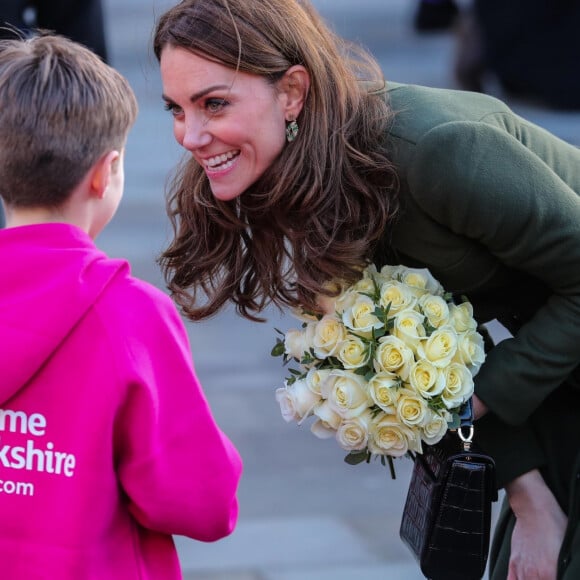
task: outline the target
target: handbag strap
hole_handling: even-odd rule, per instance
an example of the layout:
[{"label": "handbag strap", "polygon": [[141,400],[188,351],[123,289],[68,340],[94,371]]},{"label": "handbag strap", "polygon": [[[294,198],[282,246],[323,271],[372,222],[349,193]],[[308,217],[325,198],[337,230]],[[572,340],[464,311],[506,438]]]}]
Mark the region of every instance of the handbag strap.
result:
[{"label": "handbag strap", "polygon": [[473,418],[473,402],[471,396],[463,405],[459,413],[460,426],[457,429],[457,433],[462,442],[465,451],[470,451],[474,433]]}]

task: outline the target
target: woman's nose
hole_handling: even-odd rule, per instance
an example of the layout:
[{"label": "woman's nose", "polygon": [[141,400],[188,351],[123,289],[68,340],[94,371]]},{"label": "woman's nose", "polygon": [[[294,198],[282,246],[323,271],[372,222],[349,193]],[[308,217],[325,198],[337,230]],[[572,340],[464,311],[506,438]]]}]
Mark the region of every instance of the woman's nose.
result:
[{"label": "woman's nose", "polygon": [[212,137],[205,120],[192,118],[186,120],[184,130],[182,146],[188,150],[193,150],[201,148],[208,145],[211,141]]}]

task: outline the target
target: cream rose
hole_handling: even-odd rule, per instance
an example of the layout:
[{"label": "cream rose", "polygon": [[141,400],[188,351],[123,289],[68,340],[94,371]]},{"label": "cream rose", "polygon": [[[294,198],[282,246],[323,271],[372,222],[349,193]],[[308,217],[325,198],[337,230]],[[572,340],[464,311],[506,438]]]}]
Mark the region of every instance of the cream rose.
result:
[{"label": "cream rose", "polygon": [[290,384],[286,383],[285,387],[277,389],[275,393],[276,399],[280,405],[282,416],[286,422],[296,421],[300,422],[312,414],[314,409],[321,401],[321,397],[309,389],[305,380],[300,379]]},{"label": "cream rose", "polygon": [[451,361],[457,352],[458,344],[458,337],[456,331],[450,326],[443,326],[432,333],[428,338],[421,341],[417,348],[417,353],[419,357],[427,360],[439,368],[446,367]]},{"label": "cream rose", "polygon": [[298,361],[301,361],[305,352],[309,352],[313,343],[314,331],[316,323],[308,323],[305,328],[301,330],[295,329],[289,329],[285,334],[284,345],[286,354]]},{"label": "cream rose", "polygon": [[448,303],[441,297],[428,294],[426,294],[419,299],[419,305],[431,326],[435,328],[439,328],[449,323],[450,315]]},{"label": "cream rose", "polygon": [[367,392],[364,378],[350,371],[338,370],[333,370],[327,379],[321,387],[322,396],[328,400],[330,407],[344,419],[348,419],[359,415],[372,404]]},{"label": "cream rose", "polygon": [[417,299],[408,286],[395,280],[394,280],[381,284],[379,303],[382,308],[389,308],[388,316],[392,316],[404,310],[412,309],[416,303]]},{"label": "cream rose", "polygon": [[428,361],[421,359],[412,365],[408,380],[413,390],[423,397],[429,399],[441,393],[445,387],[445,377],[437,367]]},{"label": "cream rose", "polygon": [[465,365],[458,363],[451,363],[447,368],[442,371],[445,378],[446,385],[441,395],[443,401],[448,409],[452,409],[462,404],[473,394],[474,388],[474,383],[472,374]]},{"label": "cream rose", "polygon": [[410,427],[420,426],[425,422],[428,412],[428,408],[425,399],[415,392],[410,389],[400,389],[399,396],[397,402],[397,415],[401,421],[401,422]]},{"label": "cream rose", "polygon": [[335,355],[341,342],[346,338],[346,329],[342,323],[333,315],[324,315],[315,325],[312,341],[314,352],[317,358],[322,359]]},{"label": "cream rose", "polygon": [[391,372],[400,376],[405,382],[408,378],[411,366],[414,361],[413,351],[400,339],[391,335],[381,337],[375,353],[374,362],[375,371],[380,372]]},{"label": "cream rose", "polygon": [[425,337],[426,333],[423,324],[425,317],[420,313],[415,310],[405,310],[394,316],[392,334],[403,341],[406,345],[415,350],[420,340]]},{"label": "cream rose", "polygon": [[341,362],[345,369],[355,369],[364,366],[368,363],[370,354],[368,347],[361,338],[349,334],[346,339],[342,341],[338,349],[337,357]]},{"label": "cream rose", "polygon": [[305,379],[307,385],[310,390],[319,395],[321,394],[321,386],[331,373],[331,370],[325,369],[311,368],[307,373]]},{"label": "cream rose", "polygon": [[441,285],[427,269],[407,268],[409,267],[400,266],[394,270],[396,271],[392,274],[397,277],[405,284],[411,287],[418,296],[428,293],[435,295],[443,295],[444,291]]},{"label": "cream rose", "polygon": [[383,324],[374,313],[375,309],[374,303],[370,297],[359,294],[353,304],[342,313],[342,321],[345,326],[352,331],[365,336],[370,336],[373,329],[382,328]]},{"label": "cream rose", "polygon": [[405,455],[409,450],[420,451],[421,447],[420,437],[412,429],[405,425],[400,423],[397,419],[390,415],[381,413],[372,420],[369,430],[368,444],[367,446],[369,451],[374,454],[387,455],[398,457]]},{"label": "cream rose", "polygon": [[335,436],[338,443],[342,448],[348,451],[358,451],[367,448],[369,427],[371,422],[372,416],[370,411],[366,411],[359,416],[344,420],[337,429]]},{"label": "cream rose", "polygon": [[427,444],[432,445],[440,441],[447,431],[449,427],[449,423],[452,418],[451,414],[447,412],[440,414],[434,412],[430,410],[421,431],[422,440]]},{"label": "cream rose", "polygon": [[486,356],[485,354],[483,337],[475,331],[468,331],[459,335],[458,348],[456,358],[456,360],[468,366],[471,373],[474,377],[476,375],[484,361]]},{"label": "cream rose", "polygon": [[388,372],[381,372],[376,374],[369,380],[368,385],[369,394],[374,403],[382,409],[385,413],[392,414],[396,412],[395,406],[399,396],[399,390],[401,382],[396,374]]},{"label": "cream rose", "polygon": [[468,302],[465,302],[458,305],[454,304],[449,304],[450,316],[450,323],[453,327],[459,333],[476,330],[477,326],[477,323],[473,317],[473,308],[472,304]]}]

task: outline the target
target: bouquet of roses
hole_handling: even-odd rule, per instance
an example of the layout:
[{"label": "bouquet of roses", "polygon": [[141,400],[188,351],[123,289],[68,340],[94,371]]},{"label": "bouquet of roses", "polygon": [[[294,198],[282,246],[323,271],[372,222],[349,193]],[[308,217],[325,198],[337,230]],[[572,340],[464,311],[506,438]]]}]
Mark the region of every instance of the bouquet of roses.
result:
[{"label": "bouquet of roses", "polygon": [[272,350],[272,356],[282,356],[285,364],[295,362],[299,368],[291,368],[282,388],[275,390],[284,420],[300,424],[312,417],[311,432],[321,438],[334,437],[341,448],[349,452],[344,460],[354,465],[375,456],[388,463],[395,478],[392,458],[422,452],[422,442],[435,445],[449,429],[458,427],[460,409],[473,393],[473,378],[485,359],[483,337],[478,333],[471,303],[464,301],[457,305],[427,269],[415,269],[402,266],[385,266],[379,271],[373,266],[367,266],[360,280],[325,305],[326,315],[314,315],[303,310],[295,311],[295,316],[302,321],[302,327],[281,334]]}]

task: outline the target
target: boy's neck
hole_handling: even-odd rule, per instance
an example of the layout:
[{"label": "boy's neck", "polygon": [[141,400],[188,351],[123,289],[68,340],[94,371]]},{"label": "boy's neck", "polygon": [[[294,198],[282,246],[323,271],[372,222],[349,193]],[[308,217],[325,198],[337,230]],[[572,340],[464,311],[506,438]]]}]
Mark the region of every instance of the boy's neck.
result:
[{"label": "boy's neck", "polygon": [[66,223],[80,227],[83,229],[81,224],[77,223],[61,208],[57,208],[37,207],[33,208],[27,207],[20,207],[16,208],[12,207],[5,207],[6,228],[11,228],[30,225],[35,225],[51,223]]}]

